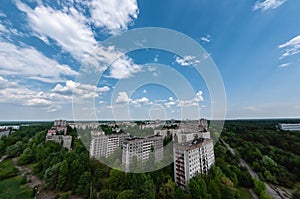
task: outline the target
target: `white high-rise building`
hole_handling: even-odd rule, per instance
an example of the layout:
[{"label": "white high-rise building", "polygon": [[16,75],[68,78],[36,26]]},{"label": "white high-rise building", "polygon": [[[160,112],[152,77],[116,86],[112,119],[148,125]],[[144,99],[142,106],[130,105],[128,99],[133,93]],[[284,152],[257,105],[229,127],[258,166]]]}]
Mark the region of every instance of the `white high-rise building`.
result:
[{"label": "white high-rise building", "polygon": [[123,144],[122,163],[125,168],[126,173],[127,172],[131,170],[130,169],[134,161],[134,157],[138,161],[142,163],[142,167],[148,161],[151,155],[152,151],[156,162],[161,161],[163,158],[163,137],[158,135],[154,135],[156,136],[144,137],[131,137],[124,140]]},{"label": "white high-rise building", "polygon": [[91,134],[90,152],[90,156],[93,157],[97,158],[104,157],[108,157],[114,153],[117,148],[121,148],[122,145],[125,138],[129,136],[128,134],[117,134],[105,135],[104,132],[92,131]]},{"label": "white high-rise building", "polygon": [[191,141],[195,139],[196,138],[203,138],[210,139],[210,132],[206,131],[199,131],[187,129],[164,129],[162,130],[154,130],[154,135],[161,135],[163,138],[168,137],[172,135],[173,139],[173,141],[177,140],[178,143],[181,143]]},{"label": "white high-rise building", "polygon": [[280,130],[289,131],[300,131],[300,123],[279,123],[278,125],[280,129]]},{"label": "white high-rise building", "polygon": [[214,163],[215,162],[213,141],[211,139],[199,138],[192,141],[183,143],[174,144],[173,152],[174,154],[174,176],[176,184],[186,189],[189,183],[190,179],[194,176],[202,173],[207,174],[209,170]]}]

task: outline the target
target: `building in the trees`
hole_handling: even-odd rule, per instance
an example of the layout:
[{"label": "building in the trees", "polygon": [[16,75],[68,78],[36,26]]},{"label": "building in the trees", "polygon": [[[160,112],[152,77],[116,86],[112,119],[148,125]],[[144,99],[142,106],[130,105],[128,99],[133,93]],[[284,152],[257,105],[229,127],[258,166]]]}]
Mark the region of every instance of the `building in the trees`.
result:
[{"label": "building in the trees", "polygon": [[125,139],[123,143],[122,158],[122,163],[124,167],[126,172],[130,171],[131,170],[135,160],[140,163],[144,167],[148,160],[149,160],[152,154],[155,161],[156,162],[160,162],[163,158],[163,137],[158,135],[153,135],[155,136],[143,137],[130,137]]},{"label": "building in the trees", "polygon": [[97,158],[97,159],[101,157],[108,157],[114,153],[117,148],[121,148],[123,144],[124,139],[130,135],[126,134],[118,134],[104,135],[106,134],[102,131],[92,131],[91,134],[90,152],[90,156],[93,157]]},{"label": "building in the trees", "polygon": [[174,176],[176,184],[186,189],[189,183],[190,179],[197,174],[207,174],[209,170],[215,161],[213,143],[212,139],[199,138],[192,141],[182,143],[174,144],[173,150],[174,156]]},{"label": "building in the trees", "polygon": [[300,123],[279,123],[278,125],[280,130],[289,131],[300,131]]},{"label": "building in the trees", "polygon": [[61,145],[69,150],[71,150],[72,140],[72,136],[67,135],[67,128],[68,124],[66,120],[56,120],[55,119],[54,124],[47,132],[46,137],[46,141],[51,141],[61,144],[63,144]]},{"label": "building in the trees", "polygon": [[47,133],[46,137],[46,141],[51,141],[61,144],[63,144],[61,145],[69,150],[71,150],[72,138],[72,136],[68,135],[56,135]]}]

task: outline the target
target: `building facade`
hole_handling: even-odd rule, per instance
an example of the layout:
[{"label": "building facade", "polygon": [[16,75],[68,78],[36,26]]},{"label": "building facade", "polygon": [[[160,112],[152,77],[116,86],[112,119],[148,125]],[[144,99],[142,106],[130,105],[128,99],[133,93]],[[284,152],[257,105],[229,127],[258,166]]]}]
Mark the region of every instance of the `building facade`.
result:
[{"label": "building facade", "polygon": [[121,148],[123,144],[123,141],[130,135],[126,134],[117,134],[105,135],[104,132],[98,131],[92,131],[91,134],[90,151],[90,155],[91,157],[95,157],[97,159],[101,157],[108,157],[114,153],[117,148]]},{"label": "building facade", "polygon": [[300,123],[279,123],[278,125],[280,130],[289,131],[300,131]]},{"label": "building facade", "polygon": [[181,143],[191,141],[195,139],[196,138],[203,138],[210,139],[210,132],[206,131],[199,131],[187,129],[165,129],[161,130],[154,130],[154,135],[159,135],[163,137],[163,138],[168,137],[172,135],[173,139],[173,141],[177,140],[178,143]]},{"label": "building facade", "polygon": [[192,141],[183,143],[174,144],[173,152],[174,154],[174,175],[175,181],[177,185],[183,188],[187,188],[189,182],[192,177],[198,174],[207,174],[209,170],[214,163],[215,162],[213,141],[211,139],[199,138]]},{"label": "building facade", "polygon": [[143,137],[131,137],[124,140],[122,154],[122,163],[124,167],[126,172],[130,171],[134,162],[135,157],[135,159],[143,165],[141,166],[145,166],[145,163],[150,159],[151,155],[152,154],[153,154],[155,161],[158,162],[162,160],[163,158],[163,137],[158,135],[153,135],[155,136]]},{"label": "building facade", "polygon": [[46,141],[52,141],[57,143],[59,144],[63,144],[61,145],[69,150],[71,150],[72,138],[72,136],[66,135],[57,135],[49,134],[47,133],[46,137]]}]

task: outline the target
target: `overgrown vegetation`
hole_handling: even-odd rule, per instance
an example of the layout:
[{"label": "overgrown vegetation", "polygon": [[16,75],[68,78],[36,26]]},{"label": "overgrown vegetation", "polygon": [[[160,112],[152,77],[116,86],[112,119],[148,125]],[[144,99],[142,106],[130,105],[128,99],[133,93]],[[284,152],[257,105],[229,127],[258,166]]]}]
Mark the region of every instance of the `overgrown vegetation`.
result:
[{"label": "overgrown vegetation", "polygon": [[[265,194],[259,183],[253,181],[246,168],[239,167],[238,158],[232,155],[227,148],[218,142],[215,146],[216,164],[211,169],[209,175],[200,175],[193,178],[190,183],[186,192],[175,184],[173,174],[173,164],[154,172],[138,174],[130,173],[125,173],[108,167],[95,159],[90,159],[88,151],[77,137],[77,132],[69,128],[68,132],[73,138],[72,151],[69,151],[58,144],[53,142],[45,142],[46,129],[51,127],[43,125],[23,128],[8,137],[4,137],[0,140],[2,152],[12,157],[18,156],[18,164],[23,165],[30,164],[35,174],[45,182],[47,188],[58,193],[63,193],[63,198],[68,198],[72,194],[80,195],[86,198],[121,198],[211,198],[217,199],[234,198],[240,198],[248,193],[247,188],[253,188],[259,193]],[[240,148],[236,140],[240,140],[241,146],[244,146],[238,133],[240,129],[233,124],[233,127],[226,125],[225,139],[242,153],[244,148]],[[264,154],[264,150],[261,150],[260,164],[264,163],[274,165],[274,164],[281,165],[271,155]],[[249,133],[255,141],[257,134]],[[257,150],[247,148],[249,153]],[[12,150],[10,146],[15,146],[16,149]],[[266,155],[269,157],[262,158]],[[254,130],[251,126],[250,130]],[[275,175],[270,171],[271,175]]]},{"label": "overgrown vegetation", "polygon": [[272,184],[279,185],[289,188],[294,188],[295,184],[300,181],[300,132],[281,131],[277,129],[276,125],[280,122],[300,122],[298,121],[288,121],[266,120],[254,121],[227,121],[222,135],[226,141],[233,147],[234,147],[241,157],[246,160],[257,173],[261,179]]},{"label": "overgrown vegetation", "polygon": [[0,180],[1,180],[13,177],[17,175],[18,175],[18,169],[15,168],[13,164],[12,160],[8,159],[10,160],[5,160],[0,163]]},{"label": "overgrown vegetation", "polygon": [[23,185],[22,182],[22,177],[18,176],[15,177],[3,180],[0,181],[0,198],[3,199],[10,199],[14,198],[19,199],[19,198],[26,199],[31,199],[33,198],[32,193],[32,191],[28,185]]}]

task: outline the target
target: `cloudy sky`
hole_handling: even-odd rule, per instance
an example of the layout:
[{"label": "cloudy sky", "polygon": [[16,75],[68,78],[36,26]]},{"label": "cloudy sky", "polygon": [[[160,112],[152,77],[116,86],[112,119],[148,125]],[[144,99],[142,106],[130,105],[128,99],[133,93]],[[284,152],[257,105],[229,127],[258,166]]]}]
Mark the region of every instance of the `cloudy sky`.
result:
[{"label": "cloudy sky", "polygon": [[[209,85],[193,66],[204,63],[191,55],[180,56],[163,50],[143,48],[124,54],[113,46],[101,46],[107,39],[120,36],[129,30],[147,27],[160,27],[177,31],[194,40],[206,50],[207,54],[216,65],[222,77],[226,94],[226,118],[273,118],[300,117],[300,0],[252,0],[248,1],[230,0],[219,1],[215,0],[189,0],[185,1],[173,0],[111,0],[107,1],[101,0],[8,0],[0,2],[0,120],[51,120],[59,118],[73,119],[74,97],[76,100],[75,111],[83,115],[82,119],[92,119],[94,114],[99,119],[154,119],[161,118],[194,119],[200,117],[211,117],[212,106],[216,102],[209,91]],[[87,62],[96,75],[97,83],[86,81],[78,81],[82,68]],[[142,84],[139,78],[145,80]],[[89,103],[93,106],[85,106]]]}]

